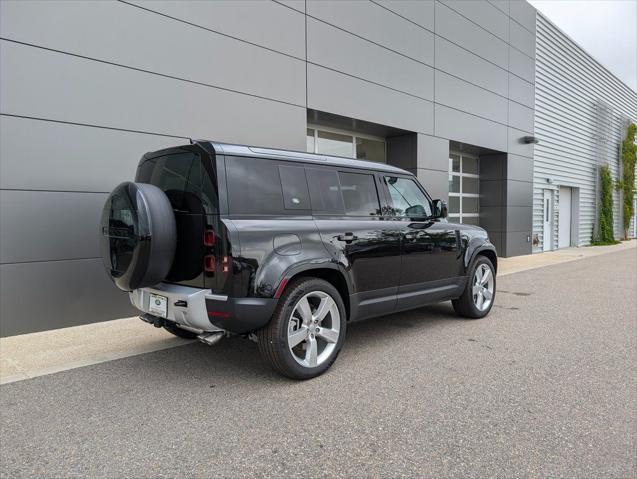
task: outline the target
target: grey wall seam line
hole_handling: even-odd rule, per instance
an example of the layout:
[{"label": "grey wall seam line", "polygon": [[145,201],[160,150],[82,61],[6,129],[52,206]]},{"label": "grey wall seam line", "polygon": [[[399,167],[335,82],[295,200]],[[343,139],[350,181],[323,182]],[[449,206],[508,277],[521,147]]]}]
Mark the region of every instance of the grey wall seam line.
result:
[{"label": "grey wall seam line", "polygon": [[161,77],[198,85],[247,96],[264,100],[276,102],[302,108],[304,106],[281,100],[266,97],[254,94],[202,82],[144,69],[111,61],[96,58],[56,49],[36,44],[25,42],[4,37],[0,37],[0,40],[56,53],[95,62],[144,73]]},{"label": "grey wall seam line", "polygon": [[4,188],[0,188],[0,192],[4,191],[19,192],[34,192],[53,193],[86,194],[94,194],[101,195],[106,194],[107,196],[111,192],[103,191],[75,190],[57,190],[49,189],[27,188],[6,188],[2,187]]},{"label": "grey wall seam line", "polygon": [[336,29],[349,34],[364,41],[377,46],[391,52],[418,63],[431,67],[433,66],[421,60],[419,60],[408,55],[376,42],[372,40],[350,31],[344,28],[333,24],[327,21],[322,19],[306,13],[306,17],[307,17],[332,27]]},{"label": "grey wall seam line", "polygon": [[[510,13],[509,16],[510,20],[511,20],[524,29],[535,37],[536,36],[536,32],[533,31],[528,28],[520,22],[515,19],[515,18],[510,16]],[[535,12],[537,12],[538,11],[534,8],[536,7],[532,7]]]},{"label": "grey wall seam line", "polygon": [[[508,26],[509,30],[509,40],[505,41],[482,26],[464,15],[453,8],[444,3],[440,2],[441,4],[471,23],[477,26],[497,39],[524,55],[531,60],[536,60],[524,52],[511,43],[510,38],[510,21]],[[511,18],[509,15],[508,19],[511,20]]]},{"label": "grey wall seam line", "polygon": [[503,13],[508,16],[510,15],[510,12],[508,11],[506,12],[500,8],[490,0],[487,0],[487,2],[497,9],[499,11]]},{"label": "grey wall seam line", "polygon": [[[504,68],[496,63],[483,57],[476,53],[468,49],[441,35],[437,34],[436,36],[463,50],[472,55],[496,67],[505,72],[513,75],[520,79],[525,81],[528,83],[534,84],[534,82],[531,82],[527,79],[511,71],[507,68]],[[534,63],[536,61],[533,59]]]},{"label": "grey wall seam line", "polygon": [[9,262],[4,262],[0,263],[0,266],[20,265],[27,264],[39,263],[58,262],[79,261],[98,260],[102,261],[102,258],[98,256],[98,257],[73,258],[56,259],[38,260],[23,261]]},{"label": "grey wall seam line", "polygon": [[352,78],[384,88],[399,93],[418,99],[425,101],[432,102],[433,100],[423,97],[386,85],[349,73],[318,63],[308,61],[307,63],[311,65],[320,67]]},{"label": "grey wall seam line", "polygon": [[[505,40],[478,23],[465,15],[451,6],[447,4],[444,0],[440,0],[439,3],[448,8],[466,20],[473,24],[477,26],[484,31],[501,41],[508,44],[510,43],[510,35],[509,40]],[[494,8],[496,8],[491,3],[490,5]],[[510,18],[507,14],[507,19],[511,19]],[[498,8],[497,10],[501,12]]]},{"label": "grey wall seam line", "polygon": [[[434,31],[430,30],[426,27],[406,17],[391,9],[386,6],[379,3],[375,0],[368,0],[372,3],[376,5],[381,8],[382,8],[399,17],[406,21],[407,21],[428,32],[435,34],[435,20],[434,23]],[[435,4],[434,7],[435,9]]]},{"label": "grey wall seam line", "polygon": [[[435,32],[436,28],[436,14],[435,1],[434,3],[434,15],[433,15],[434,33],[433,60],[434,64],[433,87],[433,94],[434,102],[436,99],[436,73],[437,69],[436,62],[436,36]],[[434,103],[433,114],[433,123],[432,132],[435,137],[436,131],[436,109]],[[416,167],[418,166],[418,162],[416,159]],[[418,156],[417,149],[416,151],[416,157]]]},{"label": "grey wall seam line", "polygon": [[308,57],[308,32],[307,9],[307,0],[304,0],[304,15],[305,37],[305,96],[306,102],[305,106],[306,110],[306,136],[307,134],[307,110],[309,107],[309,94]]},{"label": "grey wall seam line", "polygon": [[213,29],[182,19],[139,5],[123,0],[116,0],[120,3],[136,8],[147,11],[151,13],[165,17],[175,21],[189,25],[193,27],[205,30],[215,34],[229,38],[255,47],[302,61],[302,59],[294,55],[287,53],[246,40],[229,34],[223,33]]},{"label": "grey wall seam line", "polygon": [[132,133],[139,134],[143,134],[163,137],[181,139],[189,140],[192,137],[175,135],[139,130],[134,130],[122,128],[100,125],[60,120],[23,115],[0,112],[0,116],[4,116],[39,121],[44,121],[57,123],[78,126],[111,130]]},{"label": "grey wall seam line", "polygon": [[270,0],[271,2],[283,7],[284,7],[299,14],[305,15],[305,12],[307,12],[307,0],[304,0],[304,12],[302,12],[296,9],[295,8],[283,3],[278,0]]}]

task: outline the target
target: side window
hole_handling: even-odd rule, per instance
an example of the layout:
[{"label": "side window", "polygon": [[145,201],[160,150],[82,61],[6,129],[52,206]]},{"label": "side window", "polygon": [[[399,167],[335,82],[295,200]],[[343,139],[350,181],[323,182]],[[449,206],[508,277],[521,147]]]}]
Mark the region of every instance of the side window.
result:
[{"label": "side window", "polygon": [[432,212],[430,202],[419,187],[413,180],[408,178],[385,176],[384,179],[390,194],[392,205],[394,215],[402,217],[418,217],[431,216]]},{"label": "side window", "polygon": [[336,171],[332,170],[328,170],[307,168],[306,171],[313,212],[319,214],[343,214],[344,210],[343,199],[340,192],[338,177]]},{"label": "side window", "polygon": [[306,180],[305,168],[296,166],[278,166],[283,193],[284,207],[288,210],[311,210],[307,181]]},{"label": "side window", "polygon": [[276,163],[270,160],[266,160],[246,157],[226,157],[226,169],[229,209],[231,214],[280,214],[284,213],[284,207],[279,170]]},{"label": "side window", "polygon": [[351,173],[339,172],[340,186],[343,198],[346,214],[354,216],[372,216],[380,214],[380,206],[374,176],[370,174]]}]

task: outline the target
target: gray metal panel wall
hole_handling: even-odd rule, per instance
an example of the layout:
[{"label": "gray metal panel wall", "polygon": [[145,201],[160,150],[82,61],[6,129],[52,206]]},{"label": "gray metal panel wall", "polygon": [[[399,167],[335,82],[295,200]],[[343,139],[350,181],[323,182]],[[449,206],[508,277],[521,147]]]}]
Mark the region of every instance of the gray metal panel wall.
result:
[{"label": "gray metal panel wall", "polygon": [[[101,201],[117,183],[132,178],[138,159],[144,152],[186,142],[191,137],[304,150],[307,108],[414,132],[417,150],[413,169],[436,196],[446,197],[446,161],[450,139],[508,153],[509,159],[533,156],[533,147],[519,143],[521,136],[533,134],[534,43],[534,9],[524,1],[511,6],[507,0],[422,0],[332,1],[325,0],[167,1],[122,1],[0,2],[0,84],[0,141],[1,241],[2,335],[115,318],[129,311],[126,297],[109,285],[97,258],[96,222]],[[38,270],[37,286],[55,284],[46,300],[25,311],[19,291],[27,287],[26,278]],[[32,239],[41,234],[51,235],[45,248]],[[48,317],[38,316],[47,304]],[[46,203],[44,208],[20,205]],[[85,287],[78,296],[79,278]],[[97,305],[96,297],[107,298]]]},{"label": "gray metal panel wall", "polygon": [[[619,145],[622,133],[622,116],[637,121],[637,94],[616,78],[565,34],[542,15],[537,15],[537,47],[535,111],[535,130],[540,142],[535,148],[534,191],[534,217],[533,229],[540,239],[536,250],[541,251],[543,247],[543,188],[555,189],[554,245],[557,249],[559,216],[559,185],[579,188],[579,235],[575,240],[576,245],[586,245],[590,243],[595,219],[595,181],[597,173],[597,165],[600,160],[609,164],[613,177],[618,177]],[[596,106],[600,103],[607,105],[612,111],[608,131],[604,134],[601,159],[599,156],[599,132]],[[620,220],[619,195],[615,192],[615,235],[620,236]]]}]

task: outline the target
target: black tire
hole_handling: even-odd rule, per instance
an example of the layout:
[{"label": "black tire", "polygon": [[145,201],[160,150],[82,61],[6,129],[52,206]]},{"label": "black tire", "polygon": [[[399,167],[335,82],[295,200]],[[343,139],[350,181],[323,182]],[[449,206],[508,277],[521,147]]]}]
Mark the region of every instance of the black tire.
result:
[{"label": "black tire", "polygon": [[[458,299],[452,300],[452,304],[455,311],[460,316],[471,319],[479,319],[488,315],[495,301],[496,293],[496,277],[495,270],[491,261],[486,256],[478,255],[475,259],[468,273],[468,280],[462,295]],[[488,266],[493,279],[493,291],[490,303],[484,310],[480,310],[474,302],[473,288],[476,271],[482,265]]]},{"label": "black tire", "polygon": [[174,323],[166,322],[163,326],[165,330],[178,337],[186,339],[196,339],[198,336],[198,334],[181,328]]},{"label": "black tire", "polygon": [[[323,374],[335,361],[341,349],[345,339],[347,318],[344,303],[337,289],[325,280],[305,277],[293,281],[288,285],[280,299],[271,320],[266,327],[258,331],[258,343],[260,352],[265,361],[278,372],[292,379],[309,379]],[[339,314],[340,331],[333,350],[322,363],[314,367],[302,366],[294,357],[288,345],[288,332],[292,315],[297,304],[306,295],[315,292],[322,292],[330,296],[336,304]]]},{"label": "black tire", "polygon": [[127,291],[156,284],[165,279],[173,263],[175,252],[177,235],[175,217],[172,206],[162,190],[151,184],[124,182],[115,188],[108,198],[102,211],[100,244],[102,259],[109,275],[118,288]]}]

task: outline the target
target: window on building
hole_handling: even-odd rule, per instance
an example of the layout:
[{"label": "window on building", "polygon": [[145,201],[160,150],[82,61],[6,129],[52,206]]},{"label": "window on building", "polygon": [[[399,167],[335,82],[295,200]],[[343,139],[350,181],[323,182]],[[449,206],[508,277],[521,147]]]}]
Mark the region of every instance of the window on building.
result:
[{"label": "window on building", "polygon": [[307,151],[311,153],[315,153],[353,158],[370,161],[386,163],[386,147],[384,138],[376,137],[321,127],[311,127],[307,129]]},{"label": "window on building", "polygon": [[463,223],[477,225],[479,224],[479,159],[475,156],[459,153],[450,153],[449,158],[449,220]]}]

